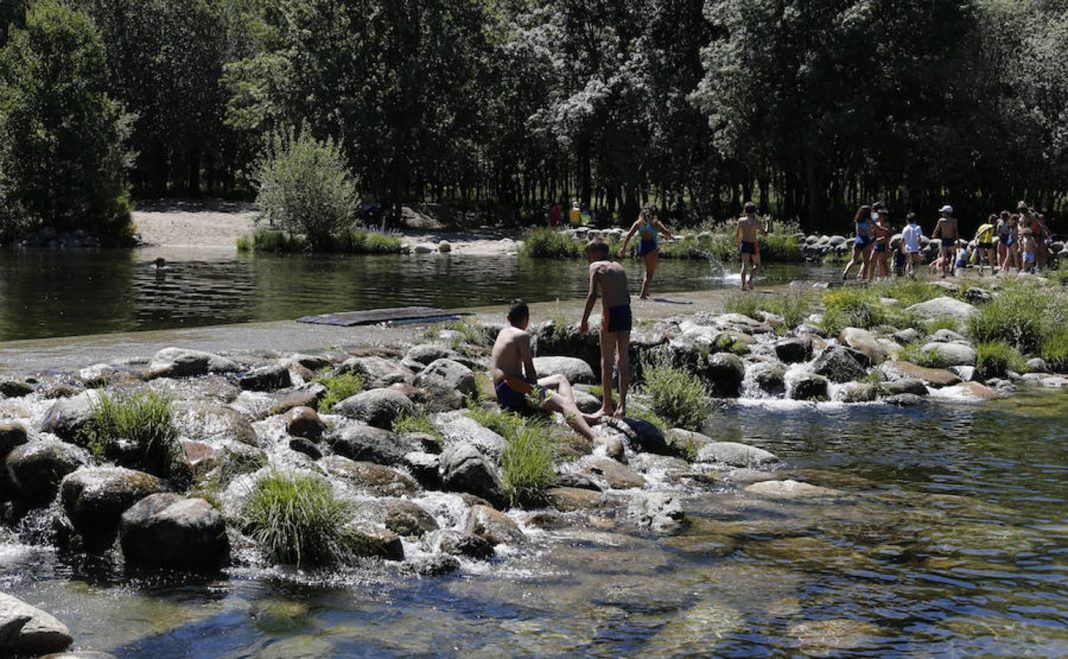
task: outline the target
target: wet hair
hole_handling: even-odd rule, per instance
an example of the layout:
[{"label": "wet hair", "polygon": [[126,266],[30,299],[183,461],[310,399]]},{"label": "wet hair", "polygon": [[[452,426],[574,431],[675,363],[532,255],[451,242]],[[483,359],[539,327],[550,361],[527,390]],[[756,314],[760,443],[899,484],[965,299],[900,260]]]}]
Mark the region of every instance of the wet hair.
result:
[{"label": "wet hair", "polygon": [[744,212],[748,213],[749,212],[755,212],[757,209],[756,205],[750,201],[751,202],[746,202],[743,208]]},{"label": "wet hair", "polygon": [[853,223],[859,223],[863,219],[870,219],[872,207],[868,205],[862,205],[858,210]]},{"label": "wet hair", "polygon": [[517,298],[512,301],[509,307],[507,317],[508,321],[513,324],[517,324],[529,319],[529,307],[525,301]]},{"label": "wet hair", "polygon": [[595,238],[586,245],[586,253],[601,259],[607,259],[610,251],[607,243],[599,238]]}]

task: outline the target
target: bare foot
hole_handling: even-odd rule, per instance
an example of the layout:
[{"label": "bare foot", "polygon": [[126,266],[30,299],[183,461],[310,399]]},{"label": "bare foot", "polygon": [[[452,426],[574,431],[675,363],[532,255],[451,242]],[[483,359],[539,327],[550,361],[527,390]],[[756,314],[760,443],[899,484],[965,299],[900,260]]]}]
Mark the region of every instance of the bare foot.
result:
[{"label": "bare foot", "polygon": [[618,418],[622,418],[626,417],[626,411],[625,407],[621,407],[616,410],[613,415],[614,416]]}]

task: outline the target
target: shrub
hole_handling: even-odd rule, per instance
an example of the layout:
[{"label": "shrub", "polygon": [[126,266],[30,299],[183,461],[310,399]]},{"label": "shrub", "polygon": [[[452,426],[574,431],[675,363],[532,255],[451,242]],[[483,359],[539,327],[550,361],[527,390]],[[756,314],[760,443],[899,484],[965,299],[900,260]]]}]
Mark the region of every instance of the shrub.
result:
[{"label": "shrub", "polygon": [[1027,354],[1036,352],[1042,344],[1043,332],[1043,310],[1047,307],[1049,302],[1044,293],[1033,289],[1021,288],[1014,288],[1005,290],[988,303],[979,308],[979,312],[969,320],[969,333],[976,342],[1003,342]]},{"label": "shrub", "polygon": [[983,342],[976,345],[977,355],[976,371],[979,377],[985,380],[992,378],[1003,378],[1007,376],[1009,371],[1022,371],[1024,366],[1022,356],[1011,346],[1004,342],[999,341],[995,342]]},{"label": "shrub", "polygon": [[344,502],[336,498],[328,482],[311,474],[286,474],[274,472],[261,477],[253,487],[243,507],[245,530],[275,563],[300,567],[313,567],[326,566],[342,562],[350,556],[344,525],[351,519],[351,512]]},{"label": "shrub", "polygon": [[642,389],[650,397],[650,411],[673,427],[678,427],[689,430],[698,431],[702,428],[712,408],[710,399],[703,383],[694,375],[686,371],[674,368],[665,361],[654,361],[643,369],[644,381]]},{"label": "shrub", "polygon": [[320,410],[325,413],[329,413],[334,405],[362,391],[365,383],[359,375],[349,373],[334,375],[322,375],[316,378],[316,381],[326,387],[326,393],[320,402]]},{"label": "shrub", "polygon": [[346,234],[333,251],[355,254],[399,254],[402,249],[402,242],[400,237],[377,231],[362,229],[355,229]]},{"label": "shrub", "polygon": [[570,235],[547,228],[539,228],[528,232],[524,235],[521,253],[527,256],[538,258],[575,258],[584,256],[583,244]]},{"label": "shrub", "polygon": [[1060,373],[1064,373],[1068,372],[1068,329],[1063,328],[1059,328],[1050,332],[1044,337],[1041,348],[1040,355],[1050,368],[1056,372]]},{"label": "shrub", "polygon": [[547,491],[554,486],[556,479],[554,459],[554,442],[549,429],[541,424],[530,422],[507,440],[501,457],[501,470],[502,482],[512,505],[536,506],[544,503]]},{"label": "shrub", "polygon": [[853,327],[868,329],[887,322],[887,313],[885,307],[879,300],[877,295],[871,290],[855,288],[842,288],[829,291],[823,296],[824,310],[822,328],[830,335],[834,336],[846,327]]},{"label": "shrub", "polygon": [[871,289],[877,296],[896,299],[902,308],[925,302],[945,294],[944,290],[927,282],[909,278],[904,278],[873,285]]},{"label": "shrub", "polygon": [[313,250],[328,248],[334,240],[349,230],[354,217],[357,193],[340,146],[331,139],[317,141],[306,127],[300,130],[288,130],[272,135],[258,173],[260,185],[257,201],[263,217],[289,234],[303,234]]},{"label": "shrub", "polygon": [[93,410],[92,418],[82,431],[80,440],[97,458],[119,461],[162,476],[168,476],[180,447],[177,442],[178,432],[173,422],[172,399],[154,392],[115,398],[103,394]]}]

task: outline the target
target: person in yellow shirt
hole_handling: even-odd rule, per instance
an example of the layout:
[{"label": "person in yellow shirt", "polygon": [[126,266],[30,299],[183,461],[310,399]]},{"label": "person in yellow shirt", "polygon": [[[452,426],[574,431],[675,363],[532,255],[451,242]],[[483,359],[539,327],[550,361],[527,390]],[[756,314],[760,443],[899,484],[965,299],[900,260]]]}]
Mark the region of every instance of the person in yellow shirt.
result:
[{"label": "person in yellow shirt", "polygon": [[981,225],[978,229],[975,235],[977,260],[979,265],[980,276],[984,275],[984,261],[990,264],[992,275],[996,274],[997,268],[995,258],[995,253],[993,243],[995,228],[998,222],[998,215],[990,215],[987,222]]},{"label": "person in yellow shirt", "polygon": [[580,208],[578,202],[574,202],[569,212],[569,221],[572,227],[576,227],[580,226],[582,213]]}]

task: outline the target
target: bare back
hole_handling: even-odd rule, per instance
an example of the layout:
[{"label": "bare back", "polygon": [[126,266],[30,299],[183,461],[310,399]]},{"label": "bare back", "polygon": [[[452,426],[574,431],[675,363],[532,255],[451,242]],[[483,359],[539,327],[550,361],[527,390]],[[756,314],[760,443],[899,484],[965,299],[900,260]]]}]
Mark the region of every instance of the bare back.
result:
[{"label": "bare back", "polygon": [[[524,379],[524,364],[531,358],[530,343],[530,338],[528,333],[515,327],[508,327],[501,330],[492,349],[491,360],[491,376],[496,384],[506,377],[512,377]],[[533,372],[529,375],[533,377]]]},{"label": "bare back", "polygon": [[760,225],[759,220],[755,217],[742,216],[738,221],[738,232],[742,241],[750,243],[756,242]]},{"label": "bare back", "polygon": [[956,218],[947,217],[939,220],[938,226],[940,227],[940,237],[946,239],[954,239],[958,238],[958,226]]},{"label": "bare back", "polygon": [[612,261],[597,261],[589,265],[591,282],[600,292],[604,309],[630,304],[629,289],[625,270],[620,264]]}]

